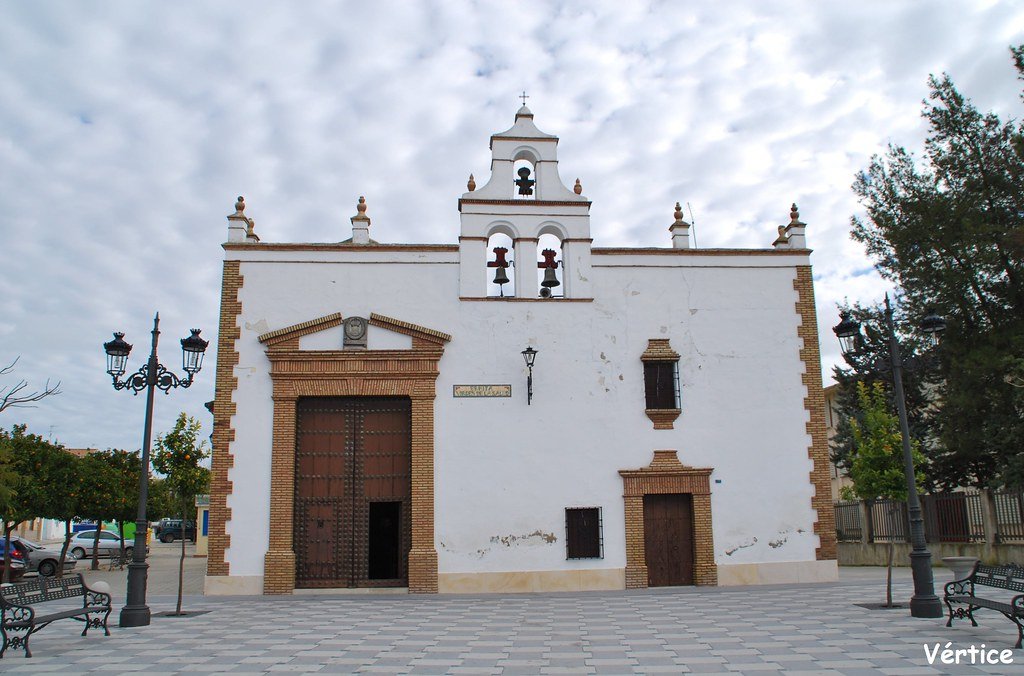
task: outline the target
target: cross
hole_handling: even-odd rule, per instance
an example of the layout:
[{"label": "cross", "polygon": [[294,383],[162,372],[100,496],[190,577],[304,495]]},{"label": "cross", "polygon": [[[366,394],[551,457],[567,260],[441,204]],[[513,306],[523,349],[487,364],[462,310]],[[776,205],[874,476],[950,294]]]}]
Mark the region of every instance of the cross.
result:
[{"label": "cross", "polygon": [[522,94],[518,96],[523,100],[523,106],[525,106],[526,100],[528,97],[529,99],[528,95],[525,94],[525,89]]}]

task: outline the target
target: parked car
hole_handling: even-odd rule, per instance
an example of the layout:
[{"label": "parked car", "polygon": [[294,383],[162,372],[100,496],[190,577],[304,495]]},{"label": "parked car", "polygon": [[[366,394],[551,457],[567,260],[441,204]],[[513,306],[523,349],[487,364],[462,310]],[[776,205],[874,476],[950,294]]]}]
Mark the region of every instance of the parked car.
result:
[{"label": "parked car", "polygon": [[23,555],[12,545],[3,542],[0,546],[0,575],[3,575],[5,568],[7,559],[2,553],[4,549],[8,549],[10,556],[10,573],[9,582],[15,582],[21,579],[25,572],[26,567],[23,559]]},{"label": "parked car", "polygon": [[[47,546],[13,535],[12,542],[14,549],[21,553],[26,566],[25,572],[30,573],[35,572],[44,577],[50,577],[56,573],[61,553],[61,545]],[[68,572],[74,569],[77,563],[76,558],[69,547],[64,563],[64,572]],[[0,538],[1,543],[4,538]]]},{"label": "parked car", "polygon": [[184,530],[184,537],[194,542],[196,539],[196,524],[192,521],[184,521],[184,527],[182,519],[161,519],[154,528],[154,536],[162,542],[169,543],[182,538],[183,528]]},{"label": "parked car", "polygon": [[[69,550],[79,559],[87,558],[92,556],[93,547],[96,530],[76,532],[71,540]],[[115,533],[108,531],[100,531],[97,553],[99,557],[107,557],[113,554],[119,554],[122,544],[122,539]],[[133,543],[124,543],[125,556],[131,557],[133,552]]]}]

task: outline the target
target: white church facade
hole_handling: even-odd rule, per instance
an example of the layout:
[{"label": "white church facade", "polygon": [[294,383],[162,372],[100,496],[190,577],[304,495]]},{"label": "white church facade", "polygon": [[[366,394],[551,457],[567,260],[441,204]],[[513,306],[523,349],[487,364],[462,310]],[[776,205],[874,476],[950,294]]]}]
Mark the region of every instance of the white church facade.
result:
[{"label": "white church facade", "polygon": [[838,578],[810,253],[796,207],[772,244],[762,249],[696,249],[678,206],[662,248],[600,248],[591,239],[589,207],[579,182],[569,189],[558,176],[557,138],[540,131],[524,105],[510,130],[491,136],[491,178],[478,189],[472,177],[458,204],[461,222],[457,245],[380,244],[361,197],[350,238],[338,243],[272,243],[259,241],[241,198],[228,220],[218,341],[207,594],[293,593],[297,590],[396,587],[415,593],[513,592],[828,581]]}]

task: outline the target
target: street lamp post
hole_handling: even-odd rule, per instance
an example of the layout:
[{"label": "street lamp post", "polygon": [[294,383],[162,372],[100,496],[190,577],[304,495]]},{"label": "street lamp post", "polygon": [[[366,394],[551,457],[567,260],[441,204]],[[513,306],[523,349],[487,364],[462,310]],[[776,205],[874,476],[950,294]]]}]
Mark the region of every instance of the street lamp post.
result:
[{"label": "street lamp post", "polygon": [[[912,617],[938,618],[943,616],[942,606],[935,592],[931,561],[932,557],[926,545],[923,516],[917,489],[902,376],[904,367],[896,335],[893,313],[888,294],[885,295],[885,328],[889,345],[890,361],[901,436],[904,471],[907,488],[907,501],[912,549],[910,554],[912,574],[914,583],[914,595],[909,602]],[[860,336],[860,324],[851,318],[847,311],[841,314],[841,322],[833,329],[840,341],[844,355],[855,355],[859,348]],[[945,321],[934,313],[929,313],[922,322],[921,329],[935,345],[939,335],[945,328]]]},{"label": "street lamp post", "polygon": [[159,389],[167,393],[177,387],[187,388],[192,384],[194,375],[200,371],[203,358],[208,342],[199,337],[200,329],[192,329],[190,336],[180,341],[183,353],[183,368],[187,374],[187,378],[181,379],[158,362],[157,349],[159,334],[159,313],[154,316],[151,351],[147,363],[125,381],[121,380],[132,346],[123,340],[124,334],[115,331],[113,340],[103,344],[108,360],[108,373],[112,377],[115,390],[129,390],[135,395],[146,389],[147,397],[139,485],[139,499],[132,562],[128,564],[127,601],[121,612],[119,626],[124,627],[146,626],[150,624],[150,610],[146,603],[146,590],[148,571],[146,560],[146,534],[148,527],[146,509],[154,398],[155,390]]}]

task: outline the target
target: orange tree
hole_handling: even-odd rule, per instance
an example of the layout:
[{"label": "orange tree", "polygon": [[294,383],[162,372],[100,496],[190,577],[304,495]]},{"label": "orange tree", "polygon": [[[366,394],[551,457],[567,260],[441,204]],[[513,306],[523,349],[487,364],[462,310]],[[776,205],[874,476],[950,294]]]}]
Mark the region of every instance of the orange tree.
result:
[{"label": "orange tree", "polygon": [[[8,542],[12,531],[20,522],[48,515],[52,493],[61,489],[56,483],[56,474],[66,455],[63,450],[39,436],[27,433],[25,425],[14,425],[10,432],[0,429],[0,445],[4,458],[0,461],[5,465],[0,471],[6,478],[0,478],[0,483],[5,484],[0,507],[3,519],[3,535]],[[2,553],[5,563],[3,581],[9,581],[9,547]]]},{"label": "orange tree", "polygon": [[[857,383],[858,399],[862,415],[851,422],[854,446],[848,474],[853,482],[852,490],[848,487],[843,489],[842,496],[846,500],[855,497],[868,501],[881,499],[889,500],[891,505],[907,501],[907,487],[902,448],[902,437],[897,416],[891,413],[885,389],[881,382],[876,382],[869,386],[864,383]],[[890,538],[887,565],[886,607],[892,607],[892,570],[894,543]],[[916,467],[924,460],[916,440],[911,440],[912,456]],[[920,490],[922,483],[922,477],[915,472],[915,483]]]},{"label": "orange tree", "polygon": [[165,481],[183,518],[182,529],[177,608],[175,614],[180,615],[182,602],[183,569],[185,554],[185,522],[194,510],[194,501],[196,496],[206,491],[209,484],[209,470],[200,465],[200,461],[208,457],[205,447],[205,440],[201,440],[199,434],[201,427],[199,422],[182,412],[178,416],[174,428],[166,434],[156,439],[153,466],[159,472],[165,475]]}]

